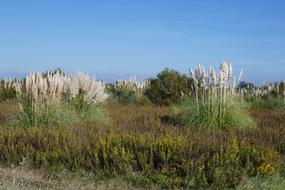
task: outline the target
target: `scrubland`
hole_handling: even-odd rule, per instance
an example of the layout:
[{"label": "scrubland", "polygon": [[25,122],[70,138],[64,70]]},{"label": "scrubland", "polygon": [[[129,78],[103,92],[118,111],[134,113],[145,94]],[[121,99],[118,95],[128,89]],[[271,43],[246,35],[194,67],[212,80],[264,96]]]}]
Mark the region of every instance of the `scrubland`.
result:
[{"label": "scrubland", "polygon": [[3,188],[28,189],[185,189],[285,189],[285,183],[285,127],[284,86],[283,82],[256,87],[252,84],[238,81],[241,76],[234,78],[230,63],[222,63],[219,71],[215,72],[211,67],[207,72],[203,66],[198,66],[195,71],[190,71],[190,75],[183,75],[176,71],[167,69],[161,72],[156,78],[139,82],[135,80],[121,80],[111,84],[106,84],[82,73],[69,76],[62,72],[30,74],[25,80],[2,81],[0,111],[0,162],[2,170]]}]

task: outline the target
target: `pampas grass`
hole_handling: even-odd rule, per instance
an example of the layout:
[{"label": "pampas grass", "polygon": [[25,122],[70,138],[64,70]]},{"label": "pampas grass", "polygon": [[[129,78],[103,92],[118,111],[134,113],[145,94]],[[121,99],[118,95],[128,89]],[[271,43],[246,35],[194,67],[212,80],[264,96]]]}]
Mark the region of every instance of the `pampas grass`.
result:
[{"label": "pampas grass", "polygon": [[81,120],[88,123],[95,121],[101,123],[99,124],[104,124],[108,123],[108,119],[107,115],[102,107],[102,104],[109,96],[105,91],[106,88],[104,83],[101,81],[97,81],[95,77],[90,77],[89,75],[79,72],[69,78],[66,85],[68,86],[67,94],[66,99],[67,104],[70,108],[75,110]]},{"label": "pampas grass", "polygon": [[261,86],[250,89],[243,88],[239,89],[243,98],[248,102],[251,104],[252,108],[268,108],[272,109],[275,108],[280,109],[284,109],[285,107],[285,82],[282,82],[278,83],[273,83],[275,84],[270,83],[264,84]]},{"label": "pampas grass", "polygon": [[88,108],[89,110],[105,100],[108,96],[105,92],[105,84],[83,73],[77,73],[71,76],[67,76],[61,72],[56,72],[54,73],[48,73],[44,75],[41,73],[32,73],[26,76],[26,78],[22,81],[16,81],[13,85],[16,91],[17,97],[17,101],[19,105],[19,112],[13,119],[17,121],[11,123],[21,123],[26,126],[57,126],[66,124],[76,120],[77,116],[83,117]]},{"label": "pampas grass", "polygon": [[150,82],[149,80],[137,81],[136,77],[131,77],[130,79],[126,80],[116,80],[114,84],[110,86],[109,90],[115,98],[115,99],[124,104],[130,104],[128,105],[135,104],[143,104],[148,102],[148,101],[144,95],[145,91],[149,86]]},{"label": "pampas grass", "polygon": [[[194,100],[190,99],[183,103],[182,108],[184,115],[182,119],[185,123],[189,123],[196,126],[201,127],[205,127],[213,129],[222,128],[227,128],[227,129],[239,127],[240,128],[245,128],[254,126],[254,123],[247,110],[247,106],[240,96],[236,88],[237,80],[233,75],[233,69],[231,64],[226,62],[222,62],[220,66],[219,71],[217,73],[211,66],[207,72],[203,65],[198,65],[194,71],[190,68],[190,76],[194,82]],[[239,77],[241,79],[242,70]]]}]

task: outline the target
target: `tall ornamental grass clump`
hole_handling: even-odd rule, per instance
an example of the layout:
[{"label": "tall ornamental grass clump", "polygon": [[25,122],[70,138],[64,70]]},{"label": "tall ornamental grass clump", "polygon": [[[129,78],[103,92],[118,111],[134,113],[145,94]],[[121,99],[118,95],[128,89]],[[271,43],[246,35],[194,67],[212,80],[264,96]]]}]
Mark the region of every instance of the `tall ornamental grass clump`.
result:
[{"label": "tall ornamental grass clump", "polygon": [[101,107],[101,103],[105,101],[109,97],[105,91],[105,86],[104,82],[95,80],[97,79],[81,72],[77,72],[76,74],[66,79],[67,90],[65,94],[66,100],[68,103],[68,107],[75,110],[78,115],[79,115],[80,119],[88,122],[93,121],[97,121],[105,123],[107,118],[105,112]]},{"label": "tall ornamental grass clump", "polygon": [[146,90],[149,86],[149,80],[137,81],[136,77],[132,77],[128,80],[116,80],[114,84],[109,86],[109,90],[115,99],[119,102],[126,105],[140,104],[144,104],[148,103],[148,99],[146,98],[144,94]]},{"label": "tall ornamental grass clump", "polygon": [[[105,88],[104,84],[81,73],[73,76],[68,76],[60,72],[48,73],[44,75],[41,73],[32,73],[26,76],[26,78],[22,81],[16,81],[14,84],[17,96],[17,101],[19,105],[19,112],[11,120],[12,125],[19,125],[28,127],[37,126],[59,126],[69,124],[78,120],[80,115],[81,114],[85,114],[82,110],[86,111],[86,105],[96,104],[105,100],[108,96],[104,93]],[[67,100],[76,101],[81,101],[77,104],[71,103]]]},{"label": "tall ornamental grass clump", "polygon": [[198,65],[194,72],[191,68],[190,71],[190,75],[194,82],[194,91],[193,96],[182,104],[182,109],[184,113],[184,116],[182,116],[182,122],[186,124],[191,124],[195,126],[201,127],[205,127],[211,129],[216,129],[221,128],[225,129],[238,128],[245,128],[254,126],[254,122],[249,113],[247,107],[247,105],[240,96],[236,89],[236,81],[240,79],[242,75],[242,70],[238,79],[233,76],[233,70],[231,64],[224,62],[220,64],[220,68],[218,74],[211,66],[207,73],[205,69],[202,65]]}]

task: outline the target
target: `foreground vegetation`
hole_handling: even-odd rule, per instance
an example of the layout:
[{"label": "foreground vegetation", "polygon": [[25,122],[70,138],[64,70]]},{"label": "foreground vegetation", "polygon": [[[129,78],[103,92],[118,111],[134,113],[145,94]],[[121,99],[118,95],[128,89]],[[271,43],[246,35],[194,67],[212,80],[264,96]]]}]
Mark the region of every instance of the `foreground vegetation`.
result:
[{"label": "foreground vegetation", "polygon": [[[284,175],[284,150],[285,144],[284,137],[285,112],[259,109],[250,111],[257,122],[257,127],[250,129],[238,129],[230,131],[219,130],[211,131],[199,128],[174,126],[164,118],[174,116],[169,107],[137,106],[111,105],[105,106],[113,119],[112,124],[105,126],[99,126],[95,124],[70,126],[66,127],[52,128],[40,127],[34,128],[10,127],[2,126],[0,134],[0,162],[7,166],[18,165],[24,160],[30,167],[59,173],[64,170],[73,171],[85,170],[92,173],[100,178],[122,178],[126,181],[135,185],[146,187],[156,184],[163,188],[171,188],[218,187],[222,188],[229,187],[235,187],[242,184],[244,178],[248,179],[258,176],[265,179],[269,176]],[[9,105],[1,104],[1,110]],[[2,118],[8,117],[1,114]]]},{"label": "foreground vegetation", "polygon": [[173,70],[166,69],[153,79],[139,82],[132,80],[127,81],[121,80],[109,85],[81,73],[69,76],[62,72],[32,73],[23,80],[3,81],[0,94],[0,162],[3,167],[20,167],[24,165],[31,169],[41,170],[46,175],[57,175],[63,172],[93,176],[90,180],[103,181],[114,179],[131,187],[156,188],[177,188],[188,189],[199,188],[222,189],[227,188],[250,189],[262,188],[283,189],[285,181],[285,139],[285,114],[284,105],[285,89],[283,84],[274,84],[263,87],[257,87],[244,83],[237,85],[237,80],[232,74],[231,65],[223,62],[217,75],[211,67],[207,73],[200,64],[189,77]]}]

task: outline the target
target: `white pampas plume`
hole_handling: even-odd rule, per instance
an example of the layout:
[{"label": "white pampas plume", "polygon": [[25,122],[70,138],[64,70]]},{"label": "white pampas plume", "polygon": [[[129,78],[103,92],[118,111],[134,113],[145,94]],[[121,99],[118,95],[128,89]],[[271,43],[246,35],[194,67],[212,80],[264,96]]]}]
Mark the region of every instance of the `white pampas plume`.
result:
[{"label": "white pampas plume", "polygon": [[232,78],[233,70],[232,72],[232,67],[231,63],[226,63],[228,62],[224,61],[220,64],[220,70],[223,74],[220,76],[224,77],[220,79],[225,82],[226,82],[226,81],[231,79]]},{"label": "white pampas plume", "polygon": [[101,81],[97,81],[95,77],[90,77],[89,75],[79,72],[76,73],[76,74],[72,76],[70,80],[66,80],[64,81],[68,84],[68,88],[72,98],[76,97],[80,93],[82,93],[84,101],[89,104],[93,103],[95,104],[100,103],[107,99],[108,97],[107,93],[105,91],[105,84]]},{"label": "white pampas plume", "polygon": [[61,103],[63,93],[69,92],[72,98],[76,97],[81,92],[83,92],[83,96],[85,101],[90,104],[93,103],[97,104],[107,99],[108,95],[105,91],[105,84],[101,81],[96,81],[95,77],[91,78],[86,74],[79,72],[72,76],[66,76],[58,71],[57,73],[47,73],[46,77],[39,73],[32,73],[26,76],[25,81],[25,85],[19,81],[16,81],[14,84],[15,90],[18,95],[26,94],[29,98],[35,102],[35,107],[36,105],[44,102],[47,104],[51,104],[55,105]]},{"label": "white pampas plume", "polygon": [[233,76],[233,71],[232,64],[230,63],[228,63],[228,79],[231,79]]},{"label": "white pampas plume", "polygon": [[150,81],[149,80],[137,81],[136,77],[134,76],[129,79],[127,80],[116,80],[114,84],[114,87],[118,89],[122,89],[123,88],[138,91],[136,90],[142,91],[148,87],[150,83]]},{"label": "white pampas plume", "polygon": [[238,80],[240,81],[243,75],[243,69],[241,69]]},{"label": "white pampas plume", "polygon": [[217,76],[215,71],[210,65],[209,70],[209,80],[211,80],[211,83],[214,85],[218,84],[217,83]]},{"label": "white pampas plume", "polygon": [[195,85],[199,84],[198,83],[198,81],[196,77],[195,78],[195,73],[194,72],[190,67],[189,72],[190,78],[192,78],[194,82]]}]

